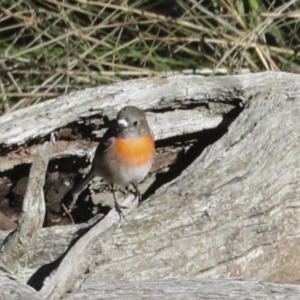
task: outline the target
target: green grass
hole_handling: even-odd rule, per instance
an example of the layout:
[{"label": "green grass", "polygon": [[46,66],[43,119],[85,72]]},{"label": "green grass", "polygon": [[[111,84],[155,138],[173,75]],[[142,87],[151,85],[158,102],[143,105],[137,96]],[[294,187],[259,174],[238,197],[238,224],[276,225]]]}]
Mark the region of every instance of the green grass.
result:
[{"label": "green grass", "polygon": [[297,72],[300,61],[300,2],[296,0],[275,2],[270,0],[203,0],[133,0],[127,1],[115,0],[89,1],[83,0],[75,1],[43,0],[20,1],[2,0],[0,4],[0,112],[4,113],[73,91],[128,79],[159,75],[172,71],[184,73],[186,69],[193,69],[200,73],[205,69],[210,68],[212,74],[233,74],[246,71],[253,72],[268,70]]}]

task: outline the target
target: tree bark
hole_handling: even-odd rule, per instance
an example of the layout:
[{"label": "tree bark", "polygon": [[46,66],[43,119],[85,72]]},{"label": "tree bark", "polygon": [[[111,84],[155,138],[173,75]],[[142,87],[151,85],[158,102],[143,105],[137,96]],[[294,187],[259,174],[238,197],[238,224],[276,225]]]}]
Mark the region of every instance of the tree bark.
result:
[{"label": "tree bark", "polygon": [[[116,288],[137,294],[148,285],[140,280],[176,279],[198,279],[195,289],[201,289],[207,282],[207,295],[216,293],[216,283],[204,278],[233,277],[262,280],[277,283],[298,283],[299,277],[300,219],[298,197],[300,189],[299,173],[300,135],[299,119],[300,111],[300,75],[270,72],[235,76],[206,78],[195,76],[179,76],[138,80],[80,92],[5,116],[0,119],[1,143],[6,154],[0,158],[2,172],[22,162],[30,162],[36,146],[50,134],[74,123],[99,120],[100,135],[107,126],[106,117],[112,118],[121,106],[131,104],[147,109],[150,122],[158,141],[158,146],[166,143],[170,148],[189,135],[191,142],[189,147],[165,173],[157,175],[155,181],[144,187],[149,196],[139,208],[133,208],[127,216],[127,223],[118,225],[113,211],[76,235],[74,245],[68,248],[78,225],[55,228],[43,228],[38,237],[38,243],[27,255],[27,276],[34,274],[30,281],[46,299],[68,298],[67,291],[73,293],[68,299],[80,299],[80,295],[93,294],[93,288],[98,284],[103,291],[107,286],[111,292],[107,297],[116,296]],[[259,290],[259,283],[239,285],[241,293],[235,293],[237,281],[219,281],[220,299],[246,299],[246,294]],[[83,150],[78,148],[82,143],[81,139],[68,142],[58,138],[53,159],[69,155],[85,155],[95,148],[93,144]],[[298,287],[276,286],[290,300],[300,296]],[[173,289],[163,282],[149,283],[151,292],[160,287]],[[26,119],[22,132],[12,125],[17,118]],[[191,287],[191,282],[179,281],[169,283],[176,288]],[[272,299],[272,287],[268,291],[253,298]],[[25,155],[16,152],[16,144],[28,150]],[[55,272],[44,282],[37,282],[36,278],[47,278],[49,270]],[[136,283],[122,283],[121,280],[142,282]],[[34,121],[37,113],[41,122]],[[107,281],[118,281],[108,285]],[[124,201],[130,202],[130,197]]]},{"label": "tree bark", "polygon": [[38,231],[42,228],[45,214],[45,204],[43,187],[45,182],[45,176],[47,169],[49,159],[52,155],[50,143],[45,143],[39,150],[35,156],[29,176],[29,180],[26,194],[23,201],[22,212],[16,230],[9,235],[2,247],[0,257],[1,264],[7,269],[14,272],[19,272],[19,261],[28,251],[32,246],[35,241]]},{"label": "tree bark", "polygon": [[14,275],[0,268],[0,299],[3,300],[14,300],[18,299],[19,300],[43,300],[42,296],[38,294],[35,290],[30,287],[29,286],[22,283],[17,280]]},{"label": "tree bark", "polygon": [[299,300],[300,287],[291,285],[279,285],[247,280],[217,279],[203,279],[193,280],[176,279],[172,280],[141,281],[129,282],[124,281],[110,282],[103,282],[91,283],[79,292],[66,298],[69,300],[79,300],[83,299],[87,300],[102,299],[130,299],[134,300],[147,299],[186,300],[184,299],[199,300],[247,300],[251,299],[260,300],[272,300],[276,299],[295,300]]}]

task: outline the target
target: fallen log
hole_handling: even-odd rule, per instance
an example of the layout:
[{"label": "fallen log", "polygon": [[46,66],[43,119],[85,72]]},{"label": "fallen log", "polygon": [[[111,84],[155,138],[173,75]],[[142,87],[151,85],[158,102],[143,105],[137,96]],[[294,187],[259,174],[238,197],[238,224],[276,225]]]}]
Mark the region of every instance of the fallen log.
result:
[{"label": "fallen log", "polygon": [[[131,207],[125,224],[117,225],[113,210],[101,219],[96,221],[75,236],[75,241],[70,245],[73,233],[78,229],[78,225],[66,226],[62,229],[44,228],[36,239],[40,242],[26,255],[29,283],[36,287],[46,299],[66,298],[71,291],[74,298],[98,283],[117,280],[116,286],[121,286],[120,280],[135,281],[177,278],[240,277],[278,283],[298,283],[300,222],[298,196],[300,188],[299,178],[300,130],[299,123],[300,75],[268,72],[235,76],[206,78],[195,76],[179,76],[138,80],[80,92],[5,116],[0,119],[1,141],[1,173],[6,174],[21,163],[31,163],[34,151],[54,133],[58,136],[52,161],[57,162],[69,156],[91,156],[95,145],[93,131],[97,129],[99,136],[105,130],[109,121],[121,106],[131,104],[145,108],[157,139],[158,153],[161,147],[166,151],[181,147],[185,148],[170,165],[143,185],[145,202],[138,208]],[[26,121],[21,132],[13,125],[15,120],[23,117]],[[89,126],[88,134],[83,134],[85,126]],[[124,201],[131,202],[130,196]]]}]

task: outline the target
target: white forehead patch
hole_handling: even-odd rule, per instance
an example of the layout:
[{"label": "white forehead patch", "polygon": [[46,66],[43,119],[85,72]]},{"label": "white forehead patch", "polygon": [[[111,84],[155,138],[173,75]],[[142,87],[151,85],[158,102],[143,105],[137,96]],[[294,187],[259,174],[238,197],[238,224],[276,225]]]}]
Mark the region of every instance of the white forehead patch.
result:
[{"label": "white forehead patch", "polygon": [[128,126],[128,122],[124,119],[119,119],[118,122],[119,125],[126,127]]}]

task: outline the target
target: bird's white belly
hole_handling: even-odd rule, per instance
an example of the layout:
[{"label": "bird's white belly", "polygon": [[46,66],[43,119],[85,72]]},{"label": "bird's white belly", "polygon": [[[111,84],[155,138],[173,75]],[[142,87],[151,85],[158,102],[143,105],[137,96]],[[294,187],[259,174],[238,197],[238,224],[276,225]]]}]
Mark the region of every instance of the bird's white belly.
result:
[{"label": "bird's white belly", "polygon": [[147,174],[151,168],[152,164],[148,164],[148,165],[142,167],[128,168],[121,167],[120,170],[119,182],[115,182],[118,184],[123,186],[127,186],[132,183],[137,183],[144,179]]}]

